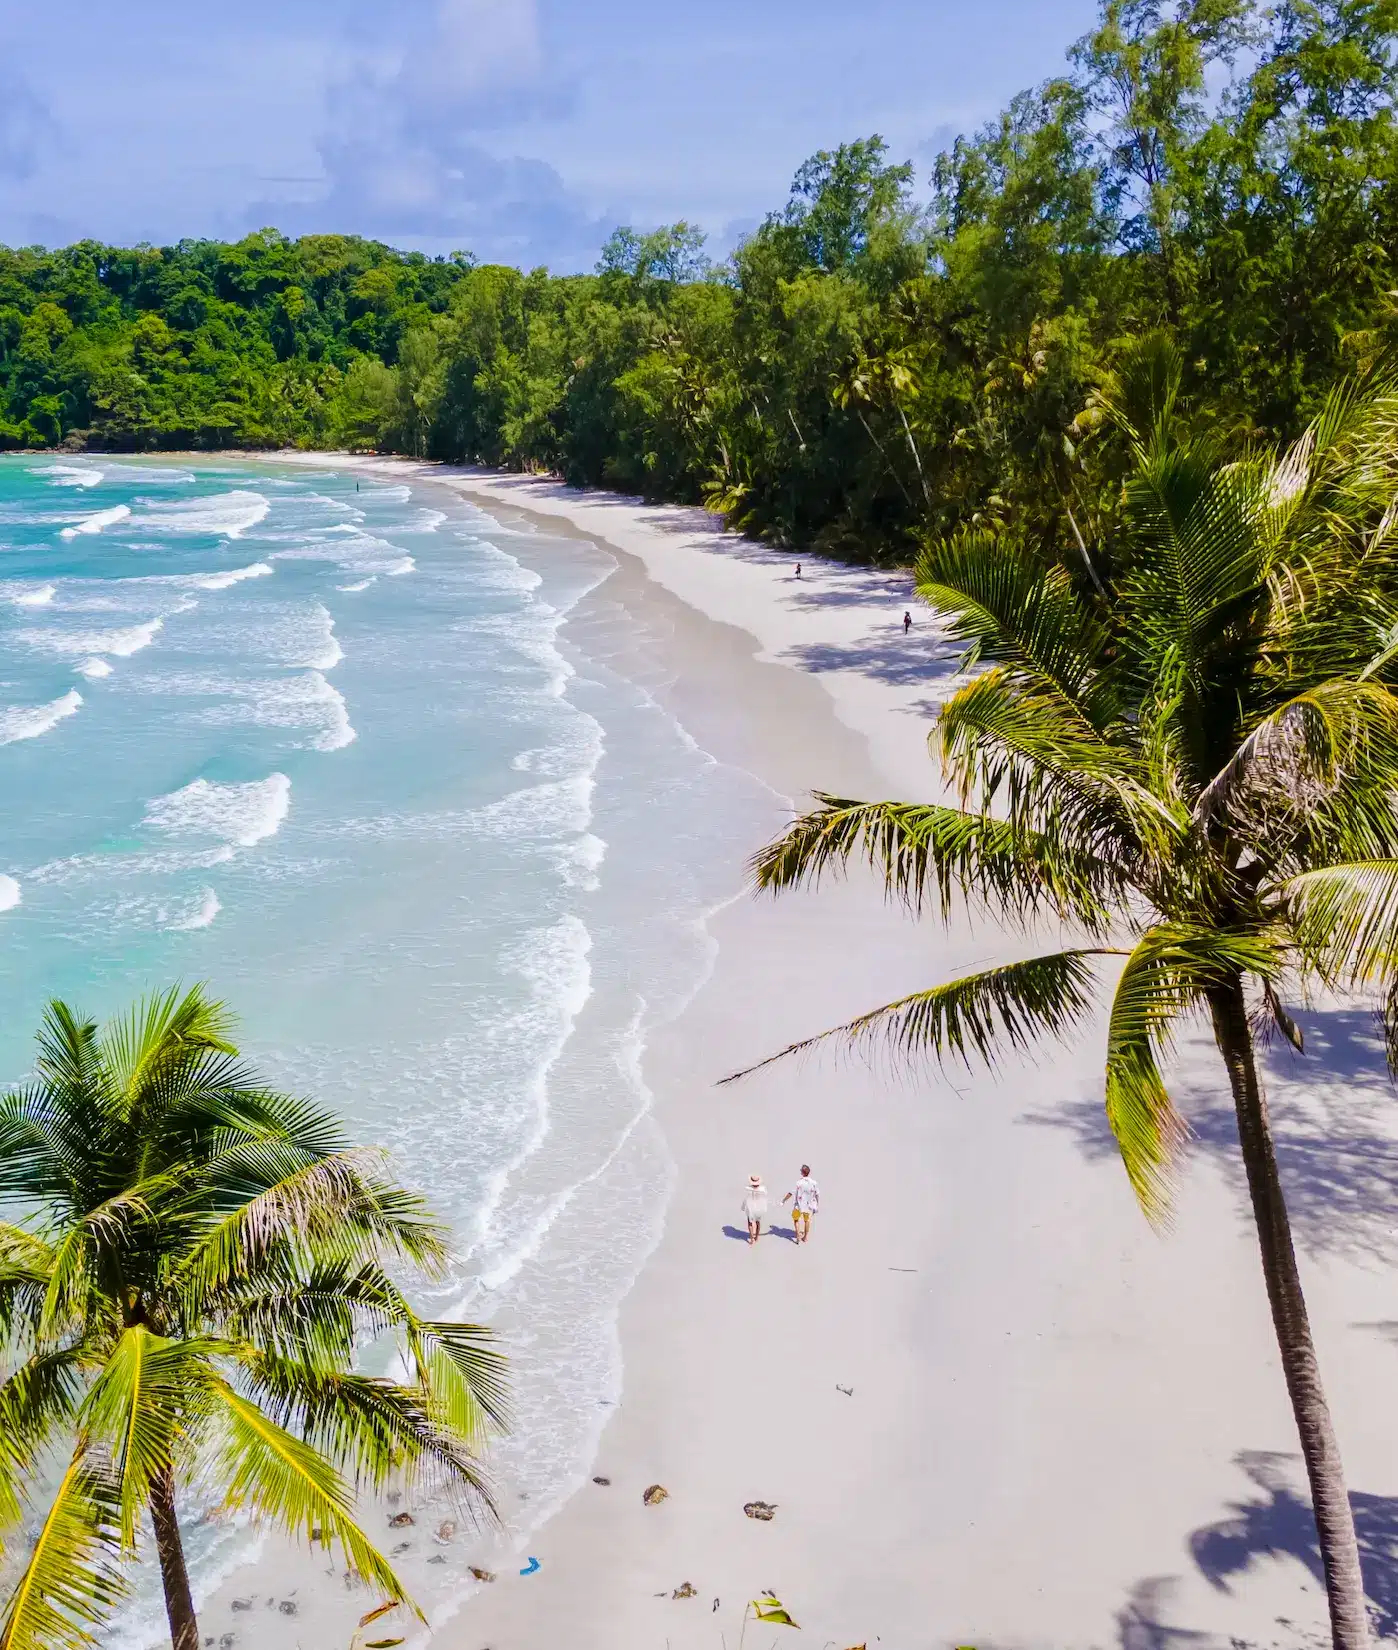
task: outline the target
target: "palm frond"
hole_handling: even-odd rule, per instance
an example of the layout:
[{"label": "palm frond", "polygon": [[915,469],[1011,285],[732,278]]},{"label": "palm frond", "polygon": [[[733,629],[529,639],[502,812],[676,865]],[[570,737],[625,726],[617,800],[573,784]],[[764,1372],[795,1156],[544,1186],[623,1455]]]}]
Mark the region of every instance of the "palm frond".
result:
[{"label": "palm frond", "polygon": [[1241,972],[1272,979],[1281,965],[1275,940],[1262,935],[1163,923],[1145,932],[1128,959],[1116,987],[1109,1019],[1105,1095],[1106,1113],[1132,1186],[1145,1213],[1154,1223],[1163,1220],[1168,1212],[1176,1159],[1188,1132],[1165,1087],[1158,1063],[1170,1046],[1173,1029],[1184,1016],[1205,1005],[1209,992]]},{"label": "palm frond", "polygon": [[28,1560],[0,1616],[0,1650],[83,1650],[98,1643],[95,1634],[124,1596],[127,1585],[118,1561],[120,1549],[119,1513],[112,1485],[88,1459],[81,1445],[58,1483]]},{"label": "palm frond", "polygon": [[1059,569],[1049,568],[1027,549],[983,531],[971,531],[933,545],[919,559],[916,574],[918,596],[949,621],[953,635],[968,646],[967,668],[986,660],[1004,666],[1023,686],[1056,692],[1077,706],[1084,719],[1099,729],[1112,722],[1117,703],[1102,664],[1108,655],[1109,633]]},{"label": "palm frond", "polygon": [[1105,417],[1125,436],[1142,462],[1169,448],[1174,439],[1176,411],[1182,381],[1184,361],[1179,343],[1173,333],[1161,328],[1135,336],[1120,351],[1114,368],[1089,395],[1089,411]]},{"label": "palm frond", "polygon": [[193,1339],[179,1341],[162,1338],[140,1325],[128,1328],[117,1341],[91,1387],[82,1410],[82,1422],[90,1439],[107,1450],[119,1500],[122,1542],[127,1551],[134,1550],[140,1520],[149,1502],[154,1482],[174,1471],[177,1452],[202,1392],[201,1343]]},{"label": "palm frond", "polygon": [[45,1084],[35,1084],[0,1095],[0,1198],[21,1200],[54,1208],[64,1206],[82,1208],[84,1201],[84,1180],[91,1167],[66,1126],[70,1120],[68,1111]]},{"label": "palm frond", "polygon": [[247,1508],[295,1538],[338,1543],[350,1570],[395,1599],[412,1603],[390,1564],[355,1521],[352,1494],[338,1472],[316,1450],[279,1425],[219,1376],[209,1377],[208,1392],[223,1431],[220,1482],[226,1485],[226,1505]]},{"label": "palm frond", "polygon": [[[1257,526],[1264,506],[1263,479],[1256,465],[1220,466],[1208,451],[1193,445],[1175,448],[1137,469],[1127,484],[1127,506],[1134,545],[1129,571],[1118,581],[1123,611],[1120,642],[1145,680],[1153,680],[1167,650],[1179,654],[1191,692],[1200,705],[1195,726],[1210,733],[1222,714],[1222,725],[1209,744],[1227,737],[1229,707],[1235,716],[1238,689],[1250,680],[1260,643],[1259,614],[1266,614],[1270,562]],[[1197,753],[1206,762],[1213,751]]]},{"label": "palm frond", "polygon": [[409,1330],[409,1343],[416,1366],[418,1384],[438,1416],[455,1433],[475,1448],[483,1446],[491,1432],[508,1432],[511,1418],[505,1375],[507,1363],[489,1326],[446,1321],[415,1320]]},{"label": "palm frond", "polygon": [[1201,790],[1192,809],[1192,828],[1201,833],[1220,820],[1244,832],[1253,855],[1266,859],[1266,840],[1279,834],[1289,842],[1297,822],[1324,809],[1327,820],[1353,831],[1363,820],[1363,830],[1398,844],[1398,819],[1393,800],[1393,781],[1398,772],[1398,698],[1378,681],[1331,680],[1295,695],[1253,727],[1223,767]]},{"label": "palm frond", "polygon": [[1156,857],[1184,838],[1188,818],[1167,799],[1154,795],[1140,780],[1137,763],[1130,749],[1102,737],[1059,697],[1018,689],[1003,671],[992,667],[954,694],[942,708],[934,735],[940,745],[944,766],[953,778],[964,802],[974,797],[976,808],[1001,812],[1022,829],[1049,835],[1128,871],[1142,857]]},{"label": "palm frond", "polygon": [[22,1324],[36,1336],[54,1257],[51,1246],[22,1227],[0,1221],[0,1342],[14,1335]]},{"label": "palm frond", "polygon": [[273,1182],[211,1225],[191,1246],[177,1273],[186,1288],[215,1289],[231,1278],[253,1274],[272,1256],[287,1249],[315,1260],[353,1260],[393,1256],[427,1269],[442,1265],[446,1253],[444,1228],[430,1216],[422,1199],[372,1171],[382,1162],[382,1152],[362,1150],[341,1151],[280,1174],[284,1161],[279,1142],[262,1140],[237,1149],[242,1169],[249,1172],[258,1158]]},{"label": "palm frond", "polygon": [[902,1060],[929,1054],[941,1063],[953,1057],[969,1067],[973,1056],[994,1068],[1001,1040],[1020,1051],[1042,1036],[1057,1036],[1079,1023],[1090,1012],[1094,977],[1089,959],[1112,953],[1099,949],[1069,950],[1002,966],[904,997],[835,1028],[800,1041],[721,1080],[731,1083],[771,1064],[833,1040],[867,1053],[884,1047]]},{"label": "palm frond", "polygon": [[81,1395],[80,1350],[64,1348],[34,1354],[10,1373],[0,1386],[0,1553],[4,1552],[3,1534],[20,1520],[24,1496],[34,1485],[37,1463],[60,1429],[74,1420]]},{"label": "palm frond", "polygon": [[1300,958],[1325,984],[1359,987],[1398,976],[1398,862],[1398,858],[1332,865],[1301,873],[1278,885],[1277,892],[1283,903]]},{"label": "palm frond", "polygon": [[842,872],[852,858],[863,859],[882,877],[887,895],[920,916],[929,904],[945,917],[959,897],[978,904],[1019,925],[1046,910],[1095,932],[1102,928],[1110,902],[1124,890],[1113,861],[1013,821],[947,807],[886,802],[865,803],[816,793],[820,806],[795,820],[785,833],[759,852],[750,863],[758,889],[775,892],[818,883],[827,873]]},{"label": "palm frond", "polygon": [[317,1370],[244,1347],[238,1354],[250,1395],[266,1414],[351,1477],[356,1487],[382,1493],[395,1482],[430,1495],[453,1492],[468,1510],[496,1515],[489,1484],[464,1432],[451,1425],[428,1391],[385,1378],[335,1370]]},{"label": "palm frond", "polygon": [[200,984],[184,989],[177,985],[139,1000],[128,1012],[109,1023],[100,1039],[102,1062],[128,1104],[136,1105],[144,1088],[158,1080],[160,1072],[188,1057],[192,1050],[213,1049],[232,1056],[238,1052],[229,1039],[233,1026],[232,1016],[224,1005],[208,998]]}]

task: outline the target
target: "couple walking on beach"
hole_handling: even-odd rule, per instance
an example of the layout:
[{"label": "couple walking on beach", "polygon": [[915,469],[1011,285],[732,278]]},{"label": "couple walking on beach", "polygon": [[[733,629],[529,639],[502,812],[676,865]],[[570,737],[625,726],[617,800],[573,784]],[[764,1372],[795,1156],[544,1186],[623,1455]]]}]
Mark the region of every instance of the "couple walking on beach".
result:
[{"label": "couple walking on beach", "polygon": [[[819,1209],[819,1187],[812,1177],[809,1164],[803,1164],[793,1191],[786,1193],[781,1204],[793,1203],[794,1242],[803,1243],[809,1241],[811,1216]],[[768,1193],[760,1175],[752,1174],[741,1206],[747,1222],[749,1246],[754,1245],[760,1236],[761,1222],[768,1214]]]}]

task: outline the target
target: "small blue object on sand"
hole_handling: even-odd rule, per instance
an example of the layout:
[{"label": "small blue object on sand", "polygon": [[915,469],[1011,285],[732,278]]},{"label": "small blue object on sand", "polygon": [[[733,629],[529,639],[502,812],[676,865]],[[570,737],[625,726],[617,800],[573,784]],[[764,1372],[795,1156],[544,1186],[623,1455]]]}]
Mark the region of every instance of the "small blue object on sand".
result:
[{"label": "small blue object on sand", "polygon": [[540,1569],[540,1561],[535,1557],[531,1556],[526,1567],[519,1572],[521,1576],[531,1575]]}]

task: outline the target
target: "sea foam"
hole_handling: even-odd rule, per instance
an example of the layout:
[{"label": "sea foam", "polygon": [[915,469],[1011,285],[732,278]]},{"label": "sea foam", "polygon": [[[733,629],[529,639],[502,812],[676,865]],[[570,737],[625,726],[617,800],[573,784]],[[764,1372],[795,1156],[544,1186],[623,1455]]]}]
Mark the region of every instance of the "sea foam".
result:
[{"label": "sea foam", "polygon": [[343,650],[334,634],[334,619],[322,603],[315,603],[315,622],[318,634],[308,647],[308,656],[301,660],[294,661],[317,672],[332,669],[344,659]]},{"label": "sea foam", "polygon": [[240,568],[191,576],[189,582],[195,588],[207,591],[217,591],[229,588],[242,581],[272,574],[274,569],[263,561]]},{"label": "sea foam", "polygon": [[200,719],[213,725],[252,725],[264,727],[310,730],[310,737],[303,742],[303,747],[328,752],[344,748],[357,738],[344,697],[319,670],[309,670],[305,673],[250,682],[207,683],[204,690],[223,694],[225,703],[205,713]]},{"label": "sea foam", "polygon": [[220,536],[235,540],[260,523],[268,514],[271,505],[262,493],[245,490],[236,490],[206,497],[154,504],[135,522],[141,529],[190,535]]},{"label": "sea foam", "polygon": [[415,559],[387,540],[361,532],[356,526],[328,530],[322,538],[300,543],[293,549],[274,552],[272,560],[330,561],[347,574],[398,576],[412,572],[416,566]]},{"label": "sea foam", "polygon": [[83,703],[82,695],[74,688],[57,699],[41,706],[0,708],[0,745],[38,737],[46,733],[67,717],[76,713]]},{"label": "sea foam", "polygon": [[18,639],[46,651],[62,655],[84,654],[128,657],[150,645],[163,626],[164,616],[159,616],[141,624],[105,631],[82,631],[40,630],[18,632]]},{"label": "sea foam", "polygon": [[65,539],[70,539],[82,535],[93,535],[101,533],[104,529],[130,518],[132,513],[129,505],[121,504],[92,514],[76,523],[62,529],[59,536]]},{"label": "sea foam", "polygon": [[30,470],[30,474],[40,474],[54,486],[88,488],[99,484],[103,478],[103,470],[95,466],[85,465],[79,466],[59,464],[52,464]]},{"label": "sea foam", "polygon": [[290,807],[291,780],[278,771],[262,781],[243,783],[220,783],[201,778],[178,790],[149,801],[143,824],[171,834],[215,837],[239,847],[250,847],[278,832]]},{"label": "sea foam", "polygon": [[212,924],[221,909],[221,903],[214,889],[205,888],[197,901],[166,922],[168,929],[179,931],[190,931],[206,928]]},{"label": "sea foam", "polygon": [[37,607],[51,604],[56,593],[56,587],[50,583],[35,587],[28,587],[4,593],[0,598],[6,600],[16,607]]},{"label": "sea foam", "polygon": [[22,895],[20,885],[14,877],[6,874],[0,874],[0,914],[13,909],[21,903]]}]

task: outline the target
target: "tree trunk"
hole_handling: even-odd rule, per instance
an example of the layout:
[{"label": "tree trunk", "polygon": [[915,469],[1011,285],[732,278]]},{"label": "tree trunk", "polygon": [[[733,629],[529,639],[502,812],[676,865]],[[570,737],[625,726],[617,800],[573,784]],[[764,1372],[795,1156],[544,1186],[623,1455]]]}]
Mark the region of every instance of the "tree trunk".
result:
[{"label": "tree trunk", "polygon": [[178,1525],[175,1503],[173,1475],[168,1471],[156,1477],[151,1490],[151,1508],[173,1650],[199,1650],[199,1632]]},{"label": "tree trunk", "polygon": [[1241,980],[1236,978],[1210,995],[1215,1035],[1229,1075],[1274,1328],[1307,1471],[1324,1570],[1334,1650],[1364,1650],[1369,1643],[1369,1630],[1355,1529],[1340,1454],[1322,1384],[1297,1267],[1285,1202],[1279,1179],[1265,1095],[1258,1076]]}]

